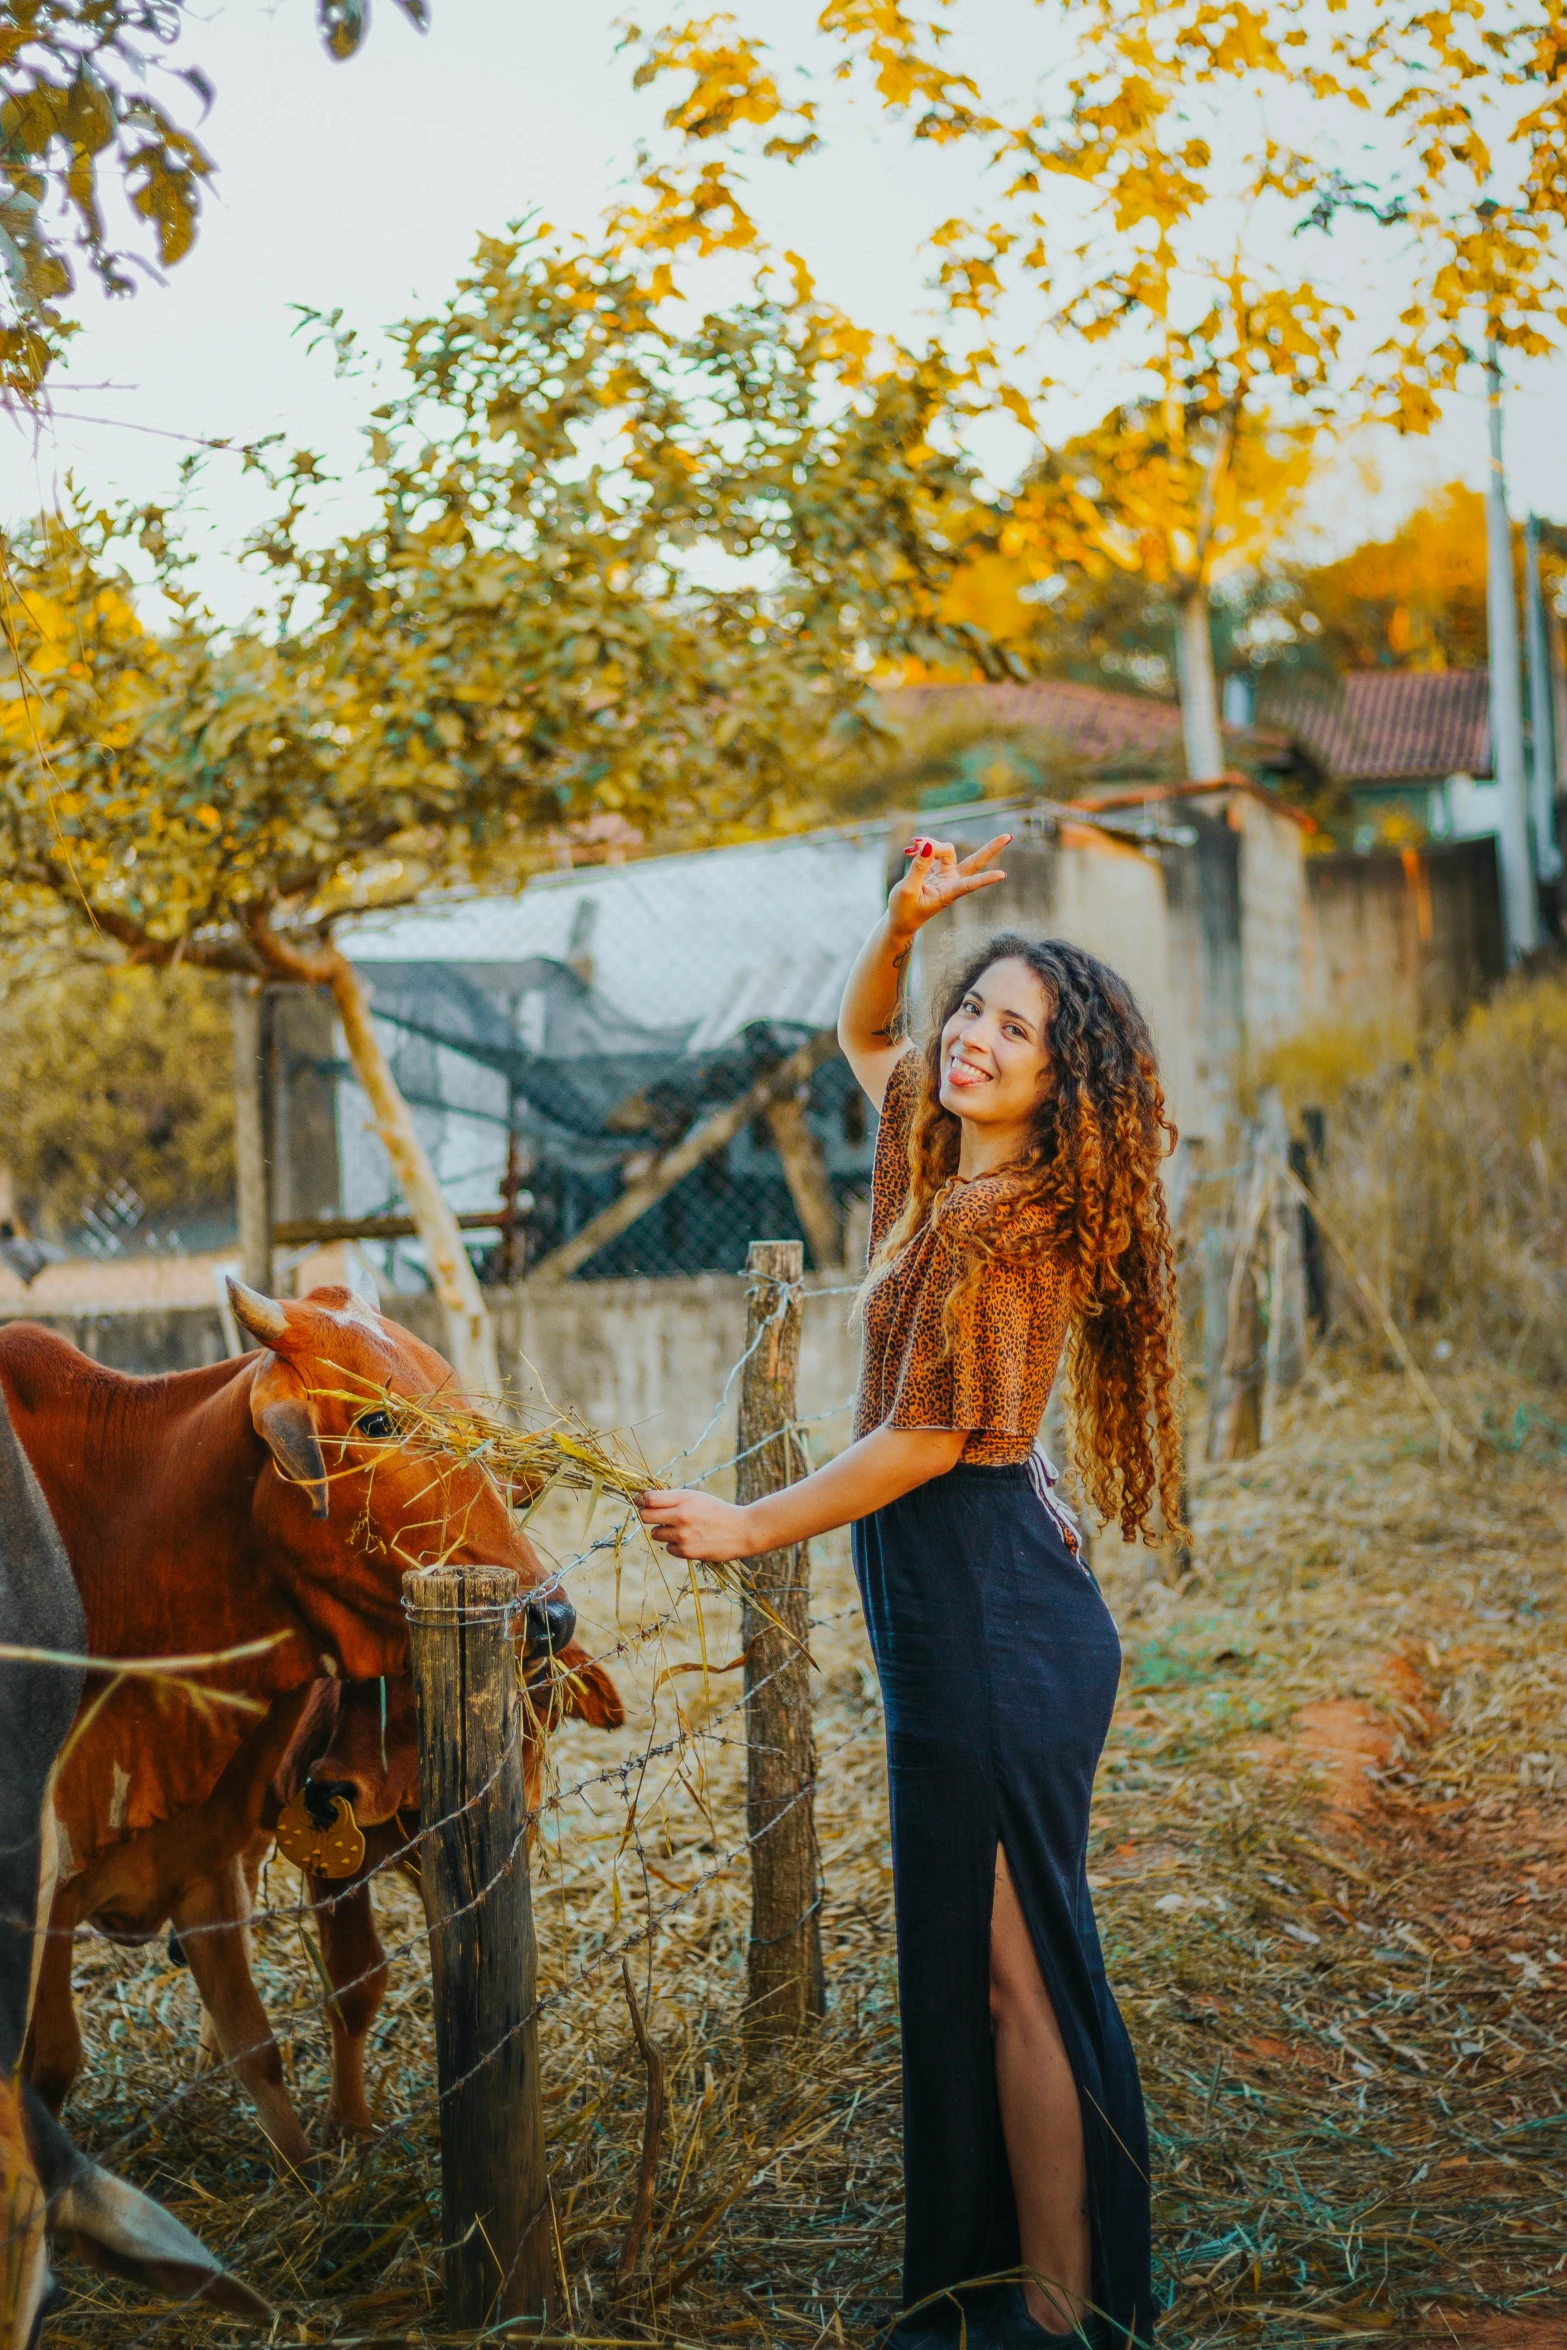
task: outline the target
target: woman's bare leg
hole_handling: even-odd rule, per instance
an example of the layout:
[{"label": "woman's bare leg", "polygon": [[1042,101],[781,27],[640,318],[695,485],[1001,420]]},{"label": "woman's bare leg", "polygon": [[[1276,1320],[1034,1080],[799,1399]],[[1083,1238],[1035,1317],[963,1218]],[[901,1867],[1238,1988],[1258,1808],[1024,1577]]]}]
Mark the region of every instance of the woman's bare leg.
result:
[{"label": "woman's bare leg", "polygon": [[991,1998],[997,2082],[1003,2130],[1019,2222],[1023,2266],[1057,2289],[1026,2281],[1025,2295],[1030,2313],[1045,2330],[1069,2336],[1091,2293],[1091,2245],[1086,2200],[1086,2169],[1079,2099],[1065,2047],[1002,1850],[998,1846],[991,1934]]}]

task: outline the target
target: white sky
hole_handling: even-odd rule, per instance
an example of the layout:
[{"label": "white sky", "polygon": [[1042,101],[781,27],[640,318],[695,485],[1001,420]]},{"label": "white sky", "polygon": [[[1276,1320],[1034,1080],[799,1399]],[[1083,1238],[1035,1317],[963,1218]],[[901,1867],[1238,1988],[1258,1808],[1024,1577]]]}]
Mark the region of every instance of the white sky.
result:
[{"label": "white sky", "polygon": [[[162,286],[149,282],[133,299],[106,304],[86,286],[76,308],[85,323],[54,393],[58,419],[34,440],[18,425],[0,426],[0,519],[16,519],[52,500],[68,469],[97,496],[169,497],[182,444],[159,434],[249,440],[274,430],[352,472],[369,385],[334,380],[328,352],[307,353],[289,305],[338,308],[366,332],[441,298],[469,258],[476,235],[529,211],[588,234],[629,173],[637,138],[654,134],[662,100],[631,91],[628,58],[614,54],[622,0],[433,0],[434,28],[423,39],[383,0],[361,55],[344,66],[327,60],[315,36],[309,0],[231,0],[191,23],[176,58],[205,68],[219,95],[202,135],[219,164],[197,247]],[[917,338],[933,317],[922,240],[941,217],[986,203],[967,157],[913,145],[866,109],[850,115],[828,90],[835,117],[827,153],[768,180],[765,226],[810,261],[823,293],[867,324]],[[1375,447],[1384,487],[1374,496],[1351,467],[1323,485],[1311,517],[1330,547],[1385,529],[1435,481],[1483,478],[1484,406],[1473,396],[1458,400],[1429,442]],[[1526,370],[1509,402],[1508,458],[1513,509],[1567,515],[1567,360]],[[201,493],[208,535],[202,582],[220,610],[236,618],[254,592],[222,553],[264,509],[233,458],[211,457]],[[1026,0],[973,0],[983,78],[1020,93],[1048,60],[1049,27]],[[1127,394],[1123,373],[1108,359],[1074,364],[1073,390],[1046,413],[1054,434],[1085,423]],[[740,14],[789,38],[815,13],[794,0]],[[1392,251],[1378,299],[1390,312],[1400,297]]]}]

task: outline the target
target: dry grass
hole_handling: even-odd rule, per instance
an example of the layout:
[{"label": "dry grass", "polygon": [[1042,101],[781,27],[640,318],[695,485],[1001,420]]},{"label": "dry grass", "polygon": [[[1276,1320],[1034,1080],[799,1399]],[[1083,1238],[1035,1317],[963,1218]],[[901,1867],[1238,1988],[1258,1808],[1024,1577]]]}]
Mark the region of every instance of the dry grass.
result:
[{"label": "dry grass", "polygon": [[[1512,983],[1470,1013],[1460,1028],[1419,1047],[1407,1036],[1343,1030],[1295,1038],[1276,1048],[1254,1077],[1279,1085],[1291,1110],[1313,1101],[1329,1110],[1329,1150],[1320,1185],[1325,1203],[1360,1263],[1424,1359],[1439,1347],[1463,1356],[1494,1356],[1537,1377],[1567,1381],[1567,982],[1558,971]],[[1364,1325],[1374,1344],[1381,1341],[1348,1286],[1341,1283],[1334,1302],[1346,1330]]]},{"label": "dry grass", "polygon": [[[1113,1975],[1141,2053],[1155,2133],[1158,2233],[1172,2291],[1171,2345],[1479,2342],[1532,2350],[1567,2339],[1567,2259],[1559,2242],[1567,2143],[1562,1984],[1567,1978],[1567,1800],[1562,1793],[1567,1402],[1509,1378],[1443,1385],[1452,1409],[1493,1436],[1470,1471],[1437,1462],[1429,1421],[1398,1379],[1319,1367],[1266,1454],[1209,1478],[1197,1504],[1199,1572],[1171,1590],[1118,1551],[1101,1568],[1128,1649],[1127,1683],[1101,1782],[1092,1865]],[[842,1539],[814,1546],[830,2018],[799,2052],[748,2072],[736,2032],[744,1971],[743,1763],[737,1672],[659,1674],[701,1662],[692,1603],[619,1668],[634,1720],[613,1743],[573,1729],[556,1744],[557,1802],[533,1864],[547,2006],[540,2023],[553,2180],[578,2342],[864,2346],[894,2305],[899,2206],[896,2021],[880,1719]],[[197,2017],[190,1979],[162,1958],[82,1945],[88,2060],[71,2117],[85,2144],[111,2150],[280,2306],[279,2341],[441,2344],[438,2185],[426,1975],[416,1903],[394,1889],[382,1917],[404,1943],[368,2067],[383,2136],[342,2161],[315,2198],[271,2173],[249,2113],[224,2079],[190,2085]],[[613,2310],[611,2281],[637,2174],[644,2085],[610,1951],[659,1915],[633,1965],[669,2065],[671,2104],[650,2251],[631,2299]],[[306,2116],[324,2105],[326,2046],[304,1925],[277,1919],[258,1934],[258,1973]],[[51,2338],[84,2345],[240,2343],[229,2322],[151,2305],[67,2262],[68,2305]],[[597,1552],[571,1580],[587,1634],[600,1649],[676,1604],[665,1570],[633,1550]],[[730,1599],[703,1599],[708,1662],[725,1667],[738,1648]],[[581,1503],[558,1494],[540,1516],[563,1550],[581,1546]],[[674,1729],[677,1697],[695,1735],[650,1770],[635,1758]],[[298,1881],[275,1861],[268,1895],[286,1903]]]}]

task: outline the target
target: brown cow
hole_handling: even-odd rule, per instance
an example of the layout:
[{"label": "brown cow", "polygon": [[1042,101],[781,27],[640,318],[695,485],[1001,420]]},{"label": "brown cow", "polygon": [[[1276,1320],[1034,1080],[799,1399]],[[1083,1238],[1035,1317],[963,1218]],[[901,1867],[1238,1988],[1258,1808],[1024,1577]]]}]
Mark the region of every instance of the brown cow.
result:
[{"label": "brown cow", "polygon": [[[332,2083],[326,2118],[332,2132],[353,2136],[374,2134],[364,2080],[364,2042],[385,1994],[388,1971],[370,1900],[373,1880],[392,1865],[418,1883],[421,1858],[417,1721],[412,1679],[406,1676],[365,1684],[322,1679],[313,1685],[268,1795],[260,1828],[243,1853],[243,1867],[252,1898],[282,1810],[303,1805],[305,1818],[324,1834],[340,1816],[345,1801],[364,1845],[362,1861],[345,1877],[306,1872],[307,1896],[316,1921],[323,1964],[334,1995],[327,2009],[332,2047]],[[570,1646],[526,1680],[534,1722],[523,1736],[526,1798],[531,1813],[537,1810],[542,1780],[543,1740],[528,1730],[553,1728],[566,1714],[602,1728],[620,1727],[625,1716],[618,1695],[598,1668],[563,1670],[575,1662]],[[243,1965],[243,1945],[232,1937],[225,1942],[225,1964]],[[218,2054],[209,2019],[203,2018],[203,2052]],[[170,1935],[170,1955],[183,1964],[186,1952],[176,1933]]]},{"label": "brown cow", "polygon": [[0,1399],[0,2183],[0,2350],[34,2350],[54,2293],[49,2252],[50,2239],[105,2267],[183,2299],[192,2294],[265,2322],[266,2306],[195,2238],[149,2198],[84,2155],[40,2103],[20,2069],[38,1953],[59,1862],[50,1803],[51,1776],[83,1690],[84,1616],[66,1556]]},{"label": "brown cow", "polygon": [[244,1661],[201,1671],[186,1692],[143,1680],[91,1680],[55,1793],[62,1866],[28,2060],[37,2091],[58,2109],[81,2061],[69,1985],[71,1932],[89,1919],[114,1938],[139,1943],[174,1923],[220,2048],[238,2072],[278,2153],[297,2167],[309,2154],[242,1948],[250,1901],[242,1856],[262,1825],[272,1783],[318,1679],[399,1680],[409,1668],[400,1586],[404,1569],[437,1560],[512,1566],[528,1593],[524,1653],[553,1647],[573,1675],[568,1710],[618,1713],[614,1685],[573,1646],[559,1647],[569,1613],[501,1496],[476,1464],[398,1448],[378,1398],[452,1392],[453,1374],[441,1356],[340,1288],[280,1304],[231,1282],[235,1314],[267,1351],[193,1372],[142,1380],[104,1369],[41,1327],[17,1322],[0,1331],[0,1385],[65,1545],[87,1616],[90,1654],[135,1657],[207,1654],[253,1642],[271,1643]]}]

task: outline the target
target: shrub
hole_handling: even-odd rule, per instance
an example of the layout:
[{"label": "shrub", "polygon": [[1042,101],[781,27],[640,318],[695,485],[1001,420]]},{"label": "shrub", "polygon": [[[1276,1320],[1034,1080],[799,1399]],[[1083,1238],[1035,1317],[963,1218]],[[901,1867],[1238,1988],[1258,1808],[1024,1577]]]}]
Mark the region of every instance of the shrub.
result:
[{"label": "shrub", "polygon": [[131,1186],[153,1224],[225,1212],[231,1203],[233,1180],[232,1034],[227,985],[192,971],[80,966],[13,984],[0,1003],[0,1161],[9,1168],[15,1202],[32,1230],[61,1239],[79,1229],[85,1210],[106,1199],[118,1183]]},{"label": "shrub", "polygon": [[[1567,981],[1555,974],[1515,981],[1471,1013],[1459,1028],[1406,1059],[1391,1048],[1378,1059],[1363,1043],[1341,1057],[1341,1081],[1317,1092],[1329,1111],[1327,1164],[1321,1182],[1323,1205],[1405,1330],[1469,1353],[1488,1353],[1537,1376],[1567,1380]],[[1339,1314],[1359,1317],[1347,1282],[1334,1291]]]}]

